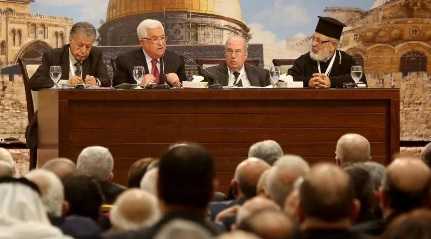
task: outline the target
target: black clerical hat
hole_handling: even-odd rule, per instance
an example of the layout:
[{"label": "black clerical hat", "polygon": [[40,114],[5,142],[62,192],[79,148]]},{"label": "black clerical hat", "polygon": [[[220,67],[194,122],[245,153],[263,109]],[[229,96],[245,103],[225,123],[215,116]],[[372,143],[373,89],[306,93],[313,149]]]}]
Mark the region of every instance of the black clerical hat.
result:
[{"label": "black clerical hat", "polygon": [[346,26],[343,23],[333,18],[329,17],[325,17],[319,16],[319,21],[316,27],[315,32],[320,33],[326,36],[337,39],[340,39],[343,29]]}]

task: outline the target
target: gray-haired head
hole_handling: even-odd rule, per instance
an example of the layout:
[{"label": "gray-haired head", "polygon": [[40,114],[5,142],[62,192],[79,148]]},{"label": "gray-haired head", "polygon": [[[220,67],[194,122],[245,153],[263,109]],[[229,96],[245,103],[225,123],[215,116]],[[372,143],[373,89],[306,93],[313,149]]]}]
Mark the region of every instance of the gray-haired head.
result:
[{"label": "gray-haired head", "polygon": [[422,150],[421,154],[421,158],[431,169],[431,142],[427,144]]},{"label": "gray-haired head", "polygon": [[269,164],[272,165],[279,157],[283,156],[284,153],[282,148],[281,147],[276,141],[272,140],[263,140],[265,141],[260,141],[255,143],[251,146],[250,147],[248,153],[248,157],[254,157],[259,158],[265,161]]},{"label": "gray-haired head", "polygon": [[149,29],[162,28],[164,32],[164,28],[163,25],[160,21],[153,19],[146,19],[142,21],[141,21],[137,28],[137,33],[139,40],[148,36],[148,31]]},{"label": "gray-haired head", "polygon": [[108,148],[101,146],[90,146],[83,149],[79,155],[77,161],[77,173],[93,177],[100,180],[105,181],[112,179],[113,174],[114,160],[112,155]]},{"label": "gray-haired head", "polygon": [[73,38],[75,35],[82,34],[89,38],[94,39],[96,39],[97,33],[95,28],[91,23],[85,22],[76,22],[72,27],[70,31],[70,38]]},{"label": "gray-haired head", "polygon": [[154,238],[157,239],[191,239],[189,238],[198,239],[207,239],[212,238],[211,233],[205,228],[198,224],[188,220],[179,219],[175,219],[166,224],[156,235]]},{"label": "gray-haired head", "polygon": [[53,173],[47,170],[41,169],[34,169],[24,176],[37,185],[41,192],[41,197],[42,201],[46,208],[48,214],[57,217],[61,217],[62,213],[64,198],[64,188],[62,183],[58,177]]},{"label": "gray-haired head", "polygon": [[144,175],[140,182],[140,188],[145,191],[154,195],[157,196],[157,188],[158,170],[159,172],[158,168],[152,168]]},{"label": "gray-haired head", "polygon": [[4,148],[1,148],[0,146],[0,176],[14,176],[15,174],[15,162],[10,152]]},{"label": "gray-haired head", "polygon": [[76,164],[71,160],[67,158],[55,158],[48,161],[44,164],[43,164],[41,168],[52,172],[58,176],[60,178],[64,178],[75,173],[76,169]]},{"label": "gray-haired head", "polygon": [[229,36],[225,43],[225,49],[228,49],[229,43],[234,40],[238,40],[243,42],[243,45],[245,52],[248,52],[248,43],[247,39],[240,35],[235,34],[230,36]]},{"label": "gray-haired head", "polygon": [[386,170],[385,166],[377,162],[373,161],[366,161],[368,162],[352,164],[354,166],[358,165],[357,166],[362,168],[366,170],[369,174],[373,185],[373,190],[378,191],[383,182],[385,174],[385,170]]},{"label": "gray-haired head", "polygon": [[268,177],[268,191],[269,197],[277,203],[280,207],[284,207],[284,203],[287,197],[294,188],[294,184],[297,179],[306,175],[310,169],[309,165],[302,157],[295,155],[284,155],[275,162],[273,166],[270,170]]}]

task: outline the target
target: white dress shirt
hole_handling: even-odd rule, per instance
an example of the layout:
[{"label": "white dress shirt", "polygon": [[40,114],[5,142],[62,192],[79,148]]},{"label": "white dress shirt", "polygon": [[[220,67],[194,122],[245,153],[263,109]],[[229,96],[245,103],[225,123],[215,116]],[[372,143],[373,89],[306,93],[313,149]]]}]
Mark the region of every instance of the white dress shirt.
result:
[{"label": "white dress shirt", "polygon": [[[246,70],[245,72],[244,64],[239,72],[241,74],[239,75],[238,80],[242,82],[242,87],[249,87],[251,86],[249,81],[247,77]],[[235,80],[236,80],[232,70],[231,71],[228,66],[228,73],[229,77],[228,84],[229,87],[233,87],[234,85]]]}]

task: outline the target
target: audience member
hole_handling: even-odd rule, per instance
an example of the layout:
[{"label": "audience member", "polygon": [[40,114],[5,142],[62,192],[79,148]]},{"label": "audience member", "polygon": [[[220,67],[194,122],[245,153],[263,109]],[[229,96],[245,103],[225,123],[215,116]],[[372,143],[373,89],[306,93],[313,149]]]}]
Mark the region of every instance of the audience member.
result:
[{"label": "audience member", "polygon": [[158,168],[152,168],[145,174],[140,183],[140,188],[145,191],[152,194],[152,195],[157,196],[157,188],[158,172],[159,172]]},{"label": "audience member", "polygon": [[175,219],[165,225],[161,231],[153,238],[156,239],[211,239],[212,236],[205,228],[198,224],[187,220]]},{"label": "audience member", "polygon": [[98,180],[101,186],[104,197],[104,203],[111,204],[115,201],[116,197],[124,191],[126,187],[119,185],[112,182],[113,178],[114,159],[111,153],[107,148],[100,146],[90,146],[83,149],[79,155],[77,161],[77,173],[93,177]]},{"label": "audience member", "polygon": [[265,161],[269,164],[271,165],[279,158],[284,154],[283,150],[279,144],[276,141],[272,140],[263,140],[265,141],[260,141],[255,143],[249,148],[248,157],[254,157],[259,158]]},{"label": "audience member", "polygon": [[355,230],[361,231],[374,236],[378,236],[383,233],[387,225],[391,223],[395,217],[403,213],[405,213],[417,208],[426,207],[429,202],[429,194],[431,179],[431,171],[425,163],[421,159],[405,156],[397,156],[386,169],[384,181],[382,186],[380,203],[383,213],[383,220],[372,221],[355,226]]},{"label": "audience member", "polygon": [[138,189],[130,189],[123,192],[117,199],[114,204],[109,216],[113,227],[113,231],[119,231],[136,230],[144,228],[151,226],[159,220],[160,214],[158,207],[157,198],[153,195],[142,190]]},{"label": "audience member", "polygon": [[354,199],[354,193],[351,181],[349,175],[337,166],[328,163],[315,165],[305,177],[300,187],[300,196],[299,213],[301,233],[301,238],[306,239],[310,239],[317,238],[321,239],[332,238],[347,238],[351,239],[364,238],[360,233],[350,231],[352,224],[358,213],[359,207],[359,202]]},{"label": "audience member", "polygon": [[309,165],[304,159],[299,156],[295,155],[285,155],[279,159],[275,162],[273,166],[270,170],[268,177],[268,192],[269,198],[276,202],[280,207],[283,207],[287,196],[289,195],[293,188],[294,182],[299,178],[304,176],[308,173],[309,169]]},{"label": "audience member", "polygon": [[431,142],[429,143],[422,149],[421,154],[421,158],[430,168],[431,166]]},{"label": "audience member", "polygon": [[76,171],[76,164],[71,160],[67,158],[55,158],[50,160],[43,164],[41,168],[52,172],[57,175],[60,179],[62,179],[71,175],[73,175]]},{"label": "audience member", "polygon": [[345,134],[338,139],[335,152],[335,160],[337,165],[341,166],[351,164],[357,162],[365,162],[371,160],[371,153],[370,144],[368,140],[363,136],[359,134],[349,133]]},{"label": "audience member", "polygon": [[409,213],[400,216],[392,222],[386,230],[382,237],[384,239],[406,239],[410,238],[415,239],[426,239],[431,238],[431,211],[428,209],[417,209]]},{"label": "audience member", "polygon": [[270,170],[270,169],[266,170],[261,174],[261,175],[258,182],[256,190],[256,194],[259,196],[269,197],[268,188],[268,177]]},{"label": "audience member", "polygon": [[175,219],[184,219],[198,224],[207,230],[210,234],[214,235],[218,233],[216,228],[206,220],[208,204],[213,196],[215,180],[215,171],[213,159],[206,149],[199,145],[191,143],[183,143],[172,146],[162,155],[159,165],[159,172],[157,184],[158,199],[162,214],[161,220],[153,226],[148,229],[135,231],[131,231],[107,238],[126,238],[130,239],[137,238],[152,238],[170,222]]},{"label": "audience member", "polygon": [[266,209],[280,210],[280,207],[274,202],[264,197],[257,196],[247,201],[240,207],[236,216],[236,220],[235,224],[237,228],[246,218],[247,218],[252,214],[255,212]]},{"label": "audience member", "polygon": [[158,159],[155,158],[147,157],[148,158],[143,158],[136,161],[129,167],[128,176],[128,185],[127,183],[128,188],[138,188],[140,187],[140,183],[144,175],[149,171],[148,167],[150,163]]},{"label": "audience member", "polygon": [[15,162],[11,154],[7,149],[3,148],[0,147],[0,177],[11,177],[15,176]]},{"label": "audience member", "polygon": [[239,224],[239,229],[255,234],[262,238],[267,239],[290,239],[294,237],[295,233],[295,228],[294,224],[291,219],[286,216],[283,212],[277,209],[263,209],[253,213]]},{"label": "audience member", "polygon": [[223,234],[216,238],[219,239],[261,239],[261,238],[254,234],[243,231],[237,230],[238,231],[234,231],[226,233]]}]

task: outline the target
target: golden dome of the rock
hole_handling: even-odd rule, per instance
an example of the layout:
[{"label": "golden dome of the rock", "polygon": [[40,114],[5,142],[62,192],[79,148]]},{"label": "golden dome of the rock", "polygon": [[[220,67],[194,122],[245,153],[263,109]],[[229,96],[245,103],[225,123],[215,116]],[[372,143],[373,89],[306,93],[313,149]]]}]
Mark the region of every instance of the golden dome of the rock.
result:
[{"label": "golden dome of the rock", "polygon": [[195,13],[210,14],[217,15],[237,20],[242,22],[242,18],[240,4],[240,0],[110,0],[109,2],[106,21],[109,22],[124,17],[148,13],[169,12],[178,12],[178,11]]}]

